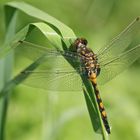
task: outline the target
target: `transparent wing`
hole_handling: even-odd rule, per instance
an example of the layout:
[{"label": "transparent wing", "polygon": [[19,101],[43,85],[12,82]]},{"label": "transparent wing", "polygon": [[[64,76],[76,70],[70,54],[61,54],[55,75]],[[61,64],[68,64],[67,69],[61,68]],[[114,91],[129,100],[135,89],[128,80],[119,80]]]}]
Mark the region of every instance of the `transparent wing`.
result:
[{"label": "transparent wing", "polygon": [[72,61],[75,56],[75,58],[78,57],[76,58],[80,57],[75,53],[67,50],[65,51],[59,50],[56,48],[49,48],[45,46],[38,45],[27,41],[19,41],[19,45],[16,49],[16,53],[17,53],[30,59],[30,60],[34,60],[33,61],[45,55],[47,57],[62,57],[62,56],[70,60],[71,59]]},{"label": "transparent wing", "polygon": [[140,32],[140,19],[139,17],[137,18],[131,23],[127,26],[125,30],[124,30],[116,37],[111,41],[110,42],[106,47],[101,48],[97,54],[97,56],[100,62],[105,61],[109,60],[107,59],[111,59],[113,58],[119,54],[120,54],[125,51],[132,41],[134,37],[138,32],[139,30]]},{"label": "transparent wing", "polygon": [[17,53],[30,59],[33,60],[37,59],[42,56],[46,54],[47,56],[56,55],[54,56],[59,56],[60,54],[60,52],[56,51],[58,50],[47,48],[49,47],[42,46],[26,41],[19,41],[19,45],[16,49],[16,53]]},{"label": "transparent wing", "polygon": [[135,61],[140,57],[140,45],[137,46],[121,54],[116,57],[115,57],[112,59],[105,62],[101,62],[100,64],[101,68],[101,72],[98,78],[99,85],[100,84],[104,84],[109,81],[122,72],[126,69]]},{"label": "transparent wing", "polygon": [[[38,61],[37,66],[32,72],[32,70],[30,71],[26,69],[26,70],[22,72],[23,77],[26,77],[26,75],[30,75],[22,83],[33,87],[40,88],[53,91],[78,91],[82,89],[81,87],[82,83],[79,74],[81,66],[81,63],[77,58],[73,57],[66,57],[62,55],[54,55],[54,52],[53,55],[49,55],[49,56],[45,54],[42,60],[42,57],[41,56],[41,61]],[[40,60],[40,58],[36,60]],[[37,56],[39,56],[38,53]],[[42,52],[41,55],[42,56]],[[32,55],[31,53],[30,55]]]},{"label": "transparent wing", "polygon": [[28,75],[29,75],[23,82],[23,84],[31,86],[37,88],[41,88],[46,90],[55,91],[77,91],[82,90],[82,86],[81,77],[79,76],[79,72],[78,72],[81,67],[81,62],[79,56],[75,53],[68,51],[61,51],[56,49],[48,48],[44,46],[40,46],[26,41],[21,41],[20,46],[17,47],[17,52],[26,57],[34,61],[38,60],[39,58],[43,56],[44,59],[43,60],[34,71],[30,71],[26,70],[21,74],[25,76]]},{"label": "transparent wing", "polygon": [[30,73],[30,76],[24,80],[23,84],[37,88],[46,89],[44,90],[53,91],[81,91],[82,89],[82,83],[81,79],[79,75],[76,71],[72,71],[68,70],[67,71],[55,70],[49,71],[47,70],[41,71],[37,69],[38,70],[32,71],[25,71],[25,72],[21,74],[23,74],[25,75]]},{"label": "transparent wing", "polygon": [[30,42],[25,41],[21,41],[20,45],[17,47],[16,52],[23,56],[24,56],[34,61],[43,56],[45,59],[45,63],[42,63],[41,66],[47,68],[45,69],[50,69],[54,67],[57,68],[62,68],[60,67],[66,68],[68,65],[69,67],[68,63],[70,64],[77,69],[80,67],[81,63],[80,58],[76,53],[69,51],[61,51],[56,49],[48,48],[44,46],[39,46],[41,45],[34,44]]},{"label": "transparent wing", "polygon": [[82,90],[82,82],[80,77],[77,73],[68,71],[66,72],[57,72],[41,71],[43,72],[35,71],[37,72],[32,72],[30,76],[23,82],[23,84],[31,86],[36,88],[40,88],[50,91],[78,91]]}]

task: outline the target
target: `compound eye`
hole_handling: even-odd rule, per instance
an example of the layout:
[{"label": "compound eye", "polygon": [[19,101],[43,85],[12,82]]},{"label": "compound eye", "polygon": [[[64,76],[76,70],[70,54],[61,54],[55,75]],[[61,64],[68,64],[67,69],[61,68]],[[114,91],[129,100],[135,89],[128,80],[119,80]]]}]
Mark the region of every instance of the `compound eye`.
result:
[{"label": "compound eye", "polygon": [[86,46],[88,42],[87,41],[86,39],[81,39],[82,44],[84,44]]},{"label": "compound eye", "polygon": [[74,43],[75,48],[78,49],[80,47],[85,47],[87,44],[88,43],[86,39],[82,38],[77,38]]},{"label": "compound eye", "polygon": [[77,38],[75,42],[77,44],[82,43],[80,44],[87,45],[88,42],[87,41],[85,38]]}]

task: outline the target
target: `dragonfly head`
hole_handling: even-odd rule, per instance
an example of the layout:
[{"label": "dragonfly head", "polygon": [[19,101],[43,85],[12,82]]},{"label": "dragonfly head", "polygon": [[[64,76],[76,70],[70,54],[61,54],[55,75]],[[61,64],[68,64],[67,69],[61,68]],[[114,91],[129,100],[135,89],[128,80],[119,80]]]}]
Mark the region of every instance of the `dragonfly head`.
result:
[{"label": "dragonfly head", "polygon": [[88,43],[86,39],[84,38],[77,38],[74,43],[74,44],[77,48],[80,47],[86,47]]},{"label": "dragonfly head", "polygon": [[78,49],[86,48],[87,44],[88,43],[86,39],[82,38],[77,38],[74,42],[72,46],[71,46],[73,51],[76,51],[76,53]]}]

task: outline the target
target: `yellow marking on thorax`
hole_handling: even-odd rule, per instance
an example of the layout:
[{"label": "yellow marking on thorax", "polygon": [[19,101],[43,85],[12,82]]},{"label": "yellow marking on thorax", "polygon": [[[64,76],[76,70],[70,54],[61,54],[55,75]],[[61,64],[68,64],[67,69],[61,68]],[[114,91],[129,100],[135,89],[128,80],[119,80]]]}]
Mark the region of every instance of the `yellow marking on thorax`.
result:
[{"label": "yellow marking on thorax", "polygon": [[[84,59],[89,60],[93,60],[93,58],[88,56]],[[85,55],[86,55],[86,54],[85,53]]]},{"label": "yellow marking on thorax", "polygon": [[81,52],[84,56],[85,52],[85,51],[81,51]]},{"label": "yellow marking on thorax", "polygon": [[91,65],[90,63],[90,67],[93,68],[94,66],[93,62]]},{"label": "yellow marking on thorax", "polygon": [[85,53],[85,56],[88,57],[89,56],[88,53]]}]

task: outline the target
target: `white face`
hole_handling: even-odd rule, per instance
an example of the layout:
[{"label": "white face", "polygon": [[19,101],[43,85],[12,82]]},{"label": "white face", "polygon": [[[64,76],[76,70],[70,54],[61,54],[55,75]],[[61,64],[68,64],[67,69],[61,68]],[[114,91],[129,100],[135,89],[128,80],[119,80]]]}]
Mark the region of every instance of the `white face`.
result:
[{"label": "white face", "polygon": [[78,44],[78,48],[84,48],[86,46],[84,44],[80,43]]},{"label": "white face", "polygon": [[77,52],[79,52],[80,54],[81,50],[85,50],[85,46],[86,47],[84,44],[80,43],[78,45]]}]

